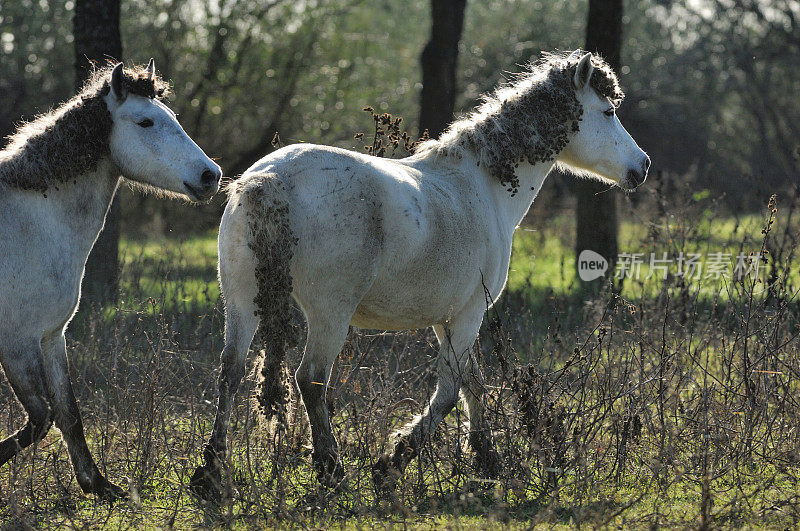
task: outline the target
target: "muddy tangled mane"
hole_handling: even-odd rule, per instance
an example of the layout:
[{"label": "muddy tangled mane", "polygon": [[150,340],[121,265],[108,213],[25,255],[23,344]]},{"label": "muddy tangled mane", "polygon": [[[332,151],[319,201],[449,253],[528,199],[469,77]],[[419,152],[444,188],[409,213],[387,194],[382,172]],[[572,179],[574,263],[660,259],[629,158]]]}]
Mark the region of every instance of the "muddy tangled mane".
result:
[{"label": "muddy tangled mane", "polygon": [[[426,141],[417,148],[418,153],[461,159],[467,151],[474,154],[478,165],[486,168],[513,195],[517,193],[520,184],[514,170],[519,164],[526,161],[531,164],[553,161],[567,144],[572,134],[578,131],[583,112],[573,86],[573,78],[582,53],[548,53],[543,55],[526,70],[509,83],[484,96],[483,103],[465,117],[452,123],[439,139]],[[618,106],[624,97],[615,73],[603,59],[593,53],[592,62],[594,69],[589,85],[603,98],[609,99],[614,106]]]},{"label": "muddy tangled mane", "polygon": [[[103,97],[108,94],[113,63],[93,73],[76,96],[49,112],[38,116],[34,120],[20,125],[10,137],[7,146],[0,153],[0,185],[45,193],[48,189],[73,180],[78,176],[94,170],[101,159],[109,154],[108,141],[112,126],[112,120]],[[168,84],[158,76],[149,77],[143,66],[123,70],[122,87],[130,94],[159,99],[166,97],[169,91]]]}]

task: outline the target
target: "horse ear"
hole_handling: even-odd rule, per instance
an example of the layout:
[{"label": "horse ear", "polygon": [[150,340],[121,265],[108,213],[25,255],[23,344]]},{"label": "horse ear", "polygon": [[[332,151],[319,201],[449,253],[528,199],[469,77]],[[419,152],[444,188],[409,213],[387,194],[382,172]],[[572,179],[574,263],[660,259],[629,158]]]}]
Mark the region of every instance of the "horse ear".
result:
[{"label": "horse ear", "polygon": [[156,72],[153,58],[151,58],[146,68],[146,71],[148,78],[153,79],[154,77]]},{"label": "horse ear", "polygon": [[110,88],[112,94],[116,100],[121,101],[125,99],[126,95],[122,86],[123,67],[123,63],[119,62],[114,68],[111,75]]},{"label": "horse ear", "polygon": [[594,69],[592,62],[592,53],[585,53],[580,59],[577,64],[573,80],[574,88],[580,89],[588,85]]}]

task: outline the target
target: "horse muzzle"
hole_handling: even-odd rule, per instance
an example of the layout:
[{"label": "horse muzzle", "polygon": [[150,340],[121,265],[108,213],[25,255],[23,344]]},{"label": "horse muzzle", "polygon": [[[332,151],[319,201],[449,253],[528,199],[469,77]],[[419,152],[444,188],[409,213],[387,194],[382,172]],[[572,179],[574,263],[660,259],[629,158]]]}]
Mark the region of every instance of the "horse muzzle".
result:
[{"label": "horse muzzle", "polygon": [[639,170],[629,169],[624,179],[620,183],[621,187],[627,191],[632,191],[645,182],[651,162],[649,157],[646,156]]},{"label": "horse muzzle", "polygon": [[188,192],[187,194],[193,201],[205,201],[211,198],[218,190],[221,177],[221,170],[217,169],[213,170],[206,168],[200,176],[199,183],[191,183],[184,181],[184,186]]}]

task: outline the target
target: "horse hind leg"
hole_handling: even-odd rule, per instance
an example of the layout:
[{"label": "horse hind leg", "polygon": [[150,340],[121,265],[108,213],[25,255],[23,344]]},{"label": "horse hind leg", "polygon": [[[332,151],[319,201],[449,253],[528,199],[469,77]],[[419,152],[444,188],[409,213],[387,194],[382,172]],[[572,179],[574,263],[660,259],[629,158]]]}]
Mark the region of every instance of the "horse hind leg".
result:
[{"label": "horse hind leg", "polygon": [[313,452],[312,460],[321,484],[331,487],[337,486],[342,480],[344,473],[339,454],[338,444],[332,430],[331,422],[326,400],[326,392],[334,360],[338,355],[345,341],[349,326],[349,319],[338,320],[325,317],[310,315],[308,319],[308,336],[303,358],[295,374],[296,383],[300,391],[312,431]]},{"label": "horse hind leg", "polygon": [[220,466],[227,452],[226,438],[232,403],[245,370],[246,357],[256,329],[260,324],[267,353],[261,364],[258,400],[266,417],[282,413],[287,393],[278,381],[283,368],[284,350],[292,344],[295,333],[292,325],[290,304],[292,288],[290,262],[295,242],[288,224],[288,208],[281,189],[272,177],[249,181],[232,195],[220,224],[219,239],[219,272],[226,314],[225,331],[225,346],[222,353],[222,365],[218,382],[218,406],[212,433],[204,449],[204,464],[196,469],[190,481],[190,489],[202,498],[212,501],[220,499],[221,475]]},{"label": "horse hind leg", "polygon": [[194,493],[203,499],[217,502],[221,497],[221,465],[227,454],[227,434],[232,406],[241,381],[244,375],[247,355],[258,323],[252,303],[235,304],[232,297],[226,299],[225,320],[225,343],[221,356],[221,368],[217,383],[218,392],[217,407],[212,433],[204,447],[203,456],[204,464],[198,467],[190,480],[189,487]]},{"label": "horse hind leg", "polygon": [[50,393],[55,422],[66,444],[77,480],[84,493],[92,494],[109,501],[126,497],[126,491],[108,481],[100,471],[87,446],[81,415],[70,380],[66,352],[66,345],[64,335],[60,334],[43,342],[45,365],[45,373]]},{"label": "horse hind leg", "polygon": [[17,398],[23,406],[28,416],[25,426],[21,429],[0,441],[0,467],[7,462],[23,449],[39,441],[45,436],[52,424],[52,412],[48,398],[40,345],[37,340],[25,341],[21,347],[3,348],[0,352],[2,365],[7,378]]}]

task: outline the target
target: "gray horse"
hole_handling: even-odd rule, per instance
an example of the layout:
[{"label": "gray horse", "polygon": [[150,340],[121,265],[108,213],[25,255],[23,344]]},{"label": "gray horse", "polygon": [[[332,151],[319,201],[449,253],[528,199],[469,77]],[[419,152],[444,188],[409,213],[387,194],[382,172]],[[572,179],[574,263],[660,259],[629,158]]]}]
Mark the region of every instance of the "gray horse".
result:
[{"label": "gray horse", "polygon": [[292,333],[287,310],[293,297],[308,321],[308,336],[296,379],[311,426],[314,464],[323,484],[336,485],[344,474],[325,399],[331,368],[344,343],[350,325],[361,328],[397,330],[432,326],[440,343],[437,387],[426,410],[399,433],[393,452],[380,458],[374,469],[380,486],[390,486],[462,396],[469,418],[470,441],[482,471],[491,476],[497,466],[483,404],[483,376],[471,352],[490,296],[491,302],[501,295],[507,278],[513,235],[553,166],[559,166],[632,191],[644,181],[651,161],[621,124],[614,111],[624,97],[612,70],[601,58],[578,52],[547,55],[509,85],[499,89],[471,114],[453,123],[440,139],[421,144],[413,156],[399,160],[382,159],[335,148],[305,144],[286,147],[258,161],[231,185],[219,233],[219,274],[225,302],[225,336],[216,423],[205,449],[205,462],[195,473],[192,484],[198,492],[216,497],[232,400],[245,370],[245,359],[257,327],[261,325],[267,344],[260,371],[262,378],[260,400],[266,414],[279,410],[285,401],[280,379],[284,345]]},{"label": "gray horse", "polygon": [[183,131],[172,111],[160,101],[168,87],[156,74],[152,59],[147,67],[124,70],[122,64],[98,70],[77,96],[46,114],[20,127],[0,156],[0,361],[6,376],[28,416],[26,426],[0,442],[0,466],[24,448],[42,439],[54,421],[63,435],[79,483],[83,491],[108,499],[123,497],[126,493],[102,476],[86,444],[82,422],[69,378],[64,331],[77,309],[86,259],[103,225],[107,211],[122,176],[143,185],[197,201],[208,199],[218,190],[221,170]]}]

